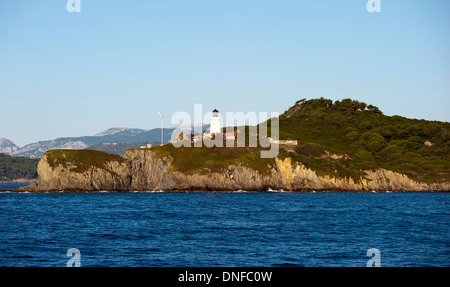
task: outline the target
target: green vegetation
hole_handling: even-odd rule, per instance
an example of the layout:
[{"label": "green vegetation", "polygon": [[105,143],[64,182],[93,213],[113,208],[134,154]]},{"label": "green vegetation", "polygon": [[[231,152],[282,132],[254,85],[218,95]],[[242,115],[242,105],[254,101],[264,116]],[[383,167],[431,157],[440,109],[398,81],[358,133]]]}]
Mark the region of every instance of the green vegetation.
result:
[{"label": "green vegetation", "polygon": [[[352,178],[358,183],[365,170],[383,168],[405,174],[416,180],[424,182],[441,182],[450,180],[450,123],[410,119],[398,116],[386,117],[378,107],[350,99],[335,102],[321,98],[311,100],[301,99],[280,117],[280,139],[294,139],[298,141],[298,146],[280,146],[279,157],[283,159],[289,157],[296,161],[300,162],[320,175],[327,175]],[[275,162],[271,159],[260,159],[261,147],[251,148],[207,148],[175,148],[171,144],[151,149],[160,157],[169,156],[174,159],[173,169],[187,173],[220,171],[232,164],[241,164],[266,173]],[[249,131],[246,125],[246,146],[248,146]],[[270,119],[266,125],[270,135]]]},{"label": "green vegetation", "polygon": [[[450,181],[450,123],[443,122],[409,119],[398,116],[386,116],[375,106],[349,99],[333,102],[327,99],[321,98],[305,101],[300,101],[280,116],[280,139],[297,139],[300,145],[293,151],[281,151],[281,157],[290,157],[301,162],[318,173],[353,177],[356,181],[364,169],[384,168],[405,174],[417,180],[428,182]],[[338,159],[322,156],[325,150],[336,154],[349,156]]]},{"label": "green vegetation", "polygon": [[274,159],[261,159],[260,154],[261,148],[237,147],[228,148],[226,147],[215,147],[209,148],[204,146],[202,147],[183,147],[177,148],[170,144],[162,146],[154,147],[151,149],[159,158],[170,157],[173,159],[172,166],[173,170],[180,171],[189,174],[196,172],[202,173],[217,172],[221,172],[231,165],[240,165],[258,170],[263,174],[269,173],[270,167],[274,165]]},{"label": "green vegetation", "polygon": [[[407,175],[416,180],[423,182],[450,182],[450,123],[411,119],[398,116],[386,116],[375,106],[349,99],[334,102],[327,99],[321,98],[310,100],[302,99],[280,116],[280,139],[285,140],[290,139],[298,141],[298,146],[281,145],[279,157],[283,159],[288,157],[303,164],[318,174],[353,178],[356,182],[360,180],[364,170],[372,170],[383,168]],[[196,172],[200,173],[221,172],[231,165],[242,165],[259,171],[264,174],[270,172],[270,168],[275,164],[274,159],[260,159],[261,147],[248,147],[249,127],[245,127],[246,147],[185,147],[177,148],[172,145],[157,146],[150,149],[161,159],[172,158],[172,169],[190,174]],[[60,164],[77,172],[87,171],[91,166],[105,168],[105,163],[111,161],[121,162],[126,160],[120,156],[92,150],[52,150],[47,153],[49,164],[54,167]],[[270,119],[267,124],[267,129],[270,136]],[[70,161],[74,165],[67,165]]]},{"label": "green vegetation", "polygon": [[[145,142],[141,143],[103,143],[91,146],[86,149],[92,150],[96,150],[123,156],[126,152],[128,149],[132,149],[139,148],[148,144],[148,142]],[[155,145],[159,145],[159,143],[152,143],[154,142],[150,143],[155,146]]]},{"label": "green vegetation", "polygon": [[50,167],[54,168],[61,165],[65,168],[69,168],[70,170],[75,172],[80,173],[88,171],[90,167],[95,167],[107,170],[112,173],[114,173],[105,168],[107,167],[104,165],[108,162],[115,161],[120,163],[126,160],[119,155],[111,154],[105,152],[93,150],[49,150],[46,154],[47,160],[50,166]]},{"label": "green vegetation", "polygon": [[33,179],[37,178],[37,166],[40,159],[32,159],[24,157],[12,157],[8,155],[0,153],[0,181],[11,181],[17,179],[24,178],[29,179]]}]

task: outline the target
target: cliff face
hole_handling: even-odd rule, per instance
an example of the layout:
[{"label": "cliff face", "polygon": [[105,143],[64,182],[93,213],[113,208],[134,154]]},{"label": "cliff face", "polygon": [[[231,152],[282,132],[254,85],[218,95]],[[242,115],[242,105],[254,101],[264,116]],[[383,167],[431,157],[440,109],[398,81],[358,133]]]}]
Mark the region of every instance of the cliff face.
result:
[{"label": "cliff face", "polygon": [[106,190],[125,191],[129,189],[130,183],[130,179],[129,170],[126,163],[120,163],[116,161],[108,161],[103,168],[92,166],[87,171],[81,172],[77,172],[72,169],[77,168],[77,165],[69,162],[66,166],[60,165],[53,167],[49,164],[47,156],[45,154],[39,162],[37,170],[39,175],[36,189],[39,191],[57,191],[61,190],[66,191],[97,191]]},{"label": "cliff face", "polygon": [[276,176],[264,176],[259,172],[247,167],[236,165],[230,165],[221,172],[203,173],[198,173],[188,174],[173,170],[172,165],[173,158],[167,157],[157,157],[152,151],[140,149],[138,150],[130,150],[124,155],[128,160],[130,171],[132,175],[131,190],[240,190],[262,190],[269,186],[277,186],[282,182],[278,182]]},{"label": "cliff face", "polygon": [[129,191],[160,190],[170,191],[183,190],[205,190],[228,191],[242,190],[257,191],[272,190],[299,191],[311,190],[382,191],[388,190],[395,191],[450,191],[450,183],[433,184],[418,183],[404,175],[383,169],[372,171],[365,171],[366,175],[357,182],[350,178],[339,178],[328,176],[320,176],[300,163],[294,162],[289,158],[283,160],[276,158],[274,165],[269,167],[269,172],[261,172],[250,167],[238,164],[229,165],[219,171],[209,172],[205,171],[189,173],[181,172],[174,168],[173,158],[156,154],[150,149],[127,150],[123,160],[108,160],[101,166],[92,166],[80,171],[76,162],[67,162],[63,164],[56,164],[48,158],[47,154],[43,156],[38,166],[39,181],[27,187],[24,190],[35,191]]}]

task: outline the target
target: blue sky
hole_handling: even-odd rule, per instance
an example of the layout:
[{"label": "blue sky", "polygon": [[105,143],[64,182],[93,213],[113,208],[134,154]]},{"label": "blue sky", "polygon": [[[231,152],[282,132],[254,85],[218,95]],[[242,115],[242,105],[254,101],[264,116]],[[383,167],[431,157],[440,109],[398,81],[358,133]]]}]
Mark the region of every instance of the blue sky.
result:
[{"label": "blue sky", "polygon": [[81,13],[67,13],[65,0],[0,0],[0,137],[10,138],[20,146],[36,141],[68,136],[92,135],[110,127],[123,127],[149,129],[160,126],[159,111],[168,118],[177,111],[193,112],[193,104],[201,103],[205,113],[215,108],[225,111],[283,112],[300,99],[323,97],[333,99],[353,98],[379,107],[385,114],[432,120],[449,121],[450,91],[450,0],[381,0],[381,13],[368,13],[365,0],[202,0],[127,1],[81,0]]}]

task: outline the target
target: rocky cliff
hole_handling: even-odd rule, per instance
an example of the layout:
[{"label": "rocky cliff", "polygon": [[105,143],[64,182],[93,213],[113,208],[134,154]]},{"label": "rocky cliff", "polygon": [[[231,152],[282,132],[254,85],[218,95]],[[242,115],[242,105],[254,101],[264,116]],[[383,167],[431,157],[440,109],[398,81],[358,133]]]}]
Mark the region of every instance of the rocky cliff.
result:
[{"label": "rocky cliff", "polygon": [[126,162],[121,162],[113,160],[105,162],[104,166],[100,167],[92,165],[86,170],[81,172],[76,170],[79,167],[77,163],[68,161],[67,163],[53,166],[49,162],[47,154],[41,158],[38,167],[38,183],[31,186],[31,190],[42,191],[100,191],[104,190],[125,191],[129,189],[130,185],[130,181],[129,170]]},{"label": "rocky cliff", "polygon": [[[38,166],[39,181],[21,190],[40,192],[47,191],[79,191],[86,192],[107,190],[112,191],[139,191],[154,190],[177,191],[181,190],[194,191],[229,191],[244,190],[253,191],[278,190],[293,191],[324,190],[357,191],[450,191],[450,182],[429,184],[417,182],[402,174],[383,169],[365,171],[363,176],[358,180],[351,178],[326,175],[322,176],[307,168],[299,162],[293,162],[291,158],[277,158],[268,162],[267,166],[263,169],[238,161],[234,161],[230,164],[215,169],[204,167],[200,169],[188,171],[180,169],[176,159],[167,154],[157,152],[153,149],[136,149],[128,150],[124,157],[108,157],[108,154],[96,151],[90,151],[90,158],[97,157],[95,164],[90,164],[83,153],[88,151],[49,151],[42,158]],[[55,152],[59,152],[57,158]]]}]

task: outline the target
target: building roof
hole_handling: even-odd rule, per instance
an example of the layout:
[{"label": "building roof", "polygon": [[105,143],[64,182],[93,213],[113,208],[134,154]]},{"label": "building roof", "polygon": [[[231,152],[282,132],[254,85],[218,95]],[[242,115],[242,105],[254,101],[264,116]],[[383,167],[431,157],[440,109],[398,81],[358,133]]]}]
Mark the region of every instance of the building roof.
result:
[{"label": "building roof", "polygon": [[216,109],[215,109],[211,112],[216,113],[220,112]]}]

